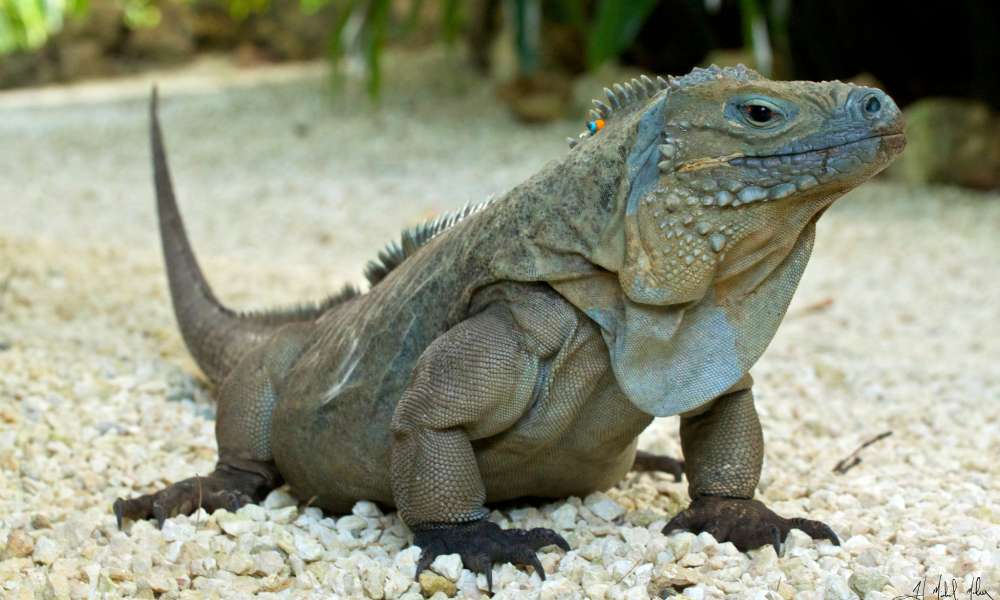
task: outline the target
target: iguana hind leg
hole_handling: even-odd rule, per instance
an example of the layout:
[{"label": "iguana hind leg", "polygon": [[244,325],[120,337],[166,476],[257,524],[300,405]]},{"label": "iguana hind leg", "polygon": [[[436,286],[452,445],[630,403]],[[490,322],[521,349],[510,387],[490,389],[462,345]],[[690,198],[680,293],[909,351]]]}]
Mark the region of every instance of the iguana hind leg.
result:
[{"label": "iguana hind leg", "polygon": [[220,389],[216,425],[216,435],[220,456],[215,470],[207,476],[193,477],[173,484],[160,491],[127,500],[118,498],[113,507],[120,528],[123,520],[155,518],[160,526],[165,519],[180,514],[189,514],[202,507],[210,512],[220,508],[235,510],[247,503],[259,502],[273,489],[282,484],[282,478],[274,464],[271,448],[271,420],[278,398],[277,387],[288,370],[300,354],[304,337],[304,328],[300,325],[289,325],[265,343],[247,352],[227,378]]}]

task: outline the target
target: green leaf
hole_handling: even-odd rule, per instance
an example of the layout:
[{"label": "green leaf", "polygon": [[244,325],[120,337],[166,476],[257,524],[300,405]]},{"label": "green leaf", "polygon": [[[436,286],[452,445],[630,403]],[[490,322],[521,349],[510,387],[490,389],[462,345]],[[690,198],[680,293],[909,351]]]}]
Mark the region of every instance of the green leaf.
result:
[{"label": "green leaf", "polygon": [[656,0],[601,0],[589,32],[587,43],[587,63],[590,68],[595,68],[611,57],[617,56],[629,46],[638,34],[644,22],[656,5]]},{"label": "green leaf", "polygon": [[391,0],[372,0],[369,9],[365,47],[365,59],[368,70],[368,95],[374,101],[378,99],[381,88],[381,58],[390,10]]},{"label": "green leaf", "polygon": [[456,40],[462,26],[461,3],[457,0],[443,0],[442,15],[442,32],[446,43],[451,44]]}]

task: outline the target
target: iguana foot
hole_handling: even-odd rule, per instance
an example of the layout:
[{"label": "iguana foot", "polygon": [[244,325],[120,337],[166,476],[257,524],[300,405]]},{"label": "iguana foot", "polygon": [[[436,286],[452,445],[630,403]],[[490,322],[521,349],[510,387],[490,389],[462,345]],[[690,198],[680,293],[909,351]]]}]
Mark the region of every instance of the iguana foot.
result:
[{"label": "iguana foot", "polygon": [[275,487],[273,479],[260,473],[242,470],[221,464],[207,477],[193,477],[173,484],[157,492],[128,499],[118,498],[112,506],[120,529],[125,519],[136,520],[154,518],[160,528],[166,519],[181,514],[191,514],[201,507],[210,512],[223,508],[234,512],[245,504],[259,502]]},{"label": "iguana foot", "polygon": [[666,534],[678,530],[687,530],[696,533],[708,531],[720,542],[731,541],[741,552],[771,544],[780,555],[780,545],[792,528],[799,529],[813,538],[826,538],[836,545],[840,545],[839,539],[832,529],[823,522],[801,518],[783,518],[772,511],[759,501],[750,499],[742,499],[711,496],[700,496],[693,501],[688,508],[675,516],[662,531]]},{"label": "iguana foot", "polygon": [[632,469],[634,471],[644,472],[657,471],[672,474],[676,482],[681,481],[685,462],[668,456],[654,454],[642,451],[637,451]]},{"label": "iguana foot", "polygon": [[492,564],[497,561],[532,566],[541,579],[545,580],[545,572],[535,553],[542,547],[555,545],[567,552],[571,549],[562,536],[549,529],[537,528],[529,530],[515,529],[503,529],[491,522],[483,520],[465,524],[432,526],[415,530],[414,545],[420,546],[422,550],[416,569],[416,577],[430,565],[437,556],[456,553],[460,555],[465,567],[474,572],[485,574],[489,590],[492,594]]}]

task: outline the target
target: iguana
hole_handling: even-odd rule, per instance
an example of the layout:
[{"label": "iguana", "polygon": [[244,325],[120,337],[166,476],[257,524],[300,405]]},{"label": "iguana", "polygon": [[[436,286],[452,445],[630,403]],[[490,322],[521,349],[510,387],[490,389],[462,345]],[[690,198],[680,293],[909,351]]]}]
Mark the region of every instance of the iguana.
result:
[{"label": "iguana", "polygon": [[707,531],[743,550],[781,542],[792,527],[839,544],[836,534],[821,521],[781,517],[753,498],[762,467],[763,441],[748,372],[773,337],[810,256],[816,220],[834,200],[887,166],[905,145],[902,115],[889,96],[876,89],[835,82],[770,82],[747,67],[712,67],[677,78],[638,78],[609,89],[567,154],[500,197],[410,230],[368,266],[369,291],[349,288],[316,306],[249,314],[234,313],[217,302],[192,253],[176,205],[157,118],[155,89],[151,103],[151,143],[160,230],[174,308],[186,346],[218,391],[218,463],[211,475],[183,480],[153,494],[113,503],[117,520],[155,518],[256,502],[285,481],[297,496],[338,514],[363,498],[396,508],[422,550],[417,573],[440,554],[459,553],[466,568],[490,576],[492,563],[505,561],[531,566],[544,578],[536,552],[546,545],[570,548],[552,529],[503,529],[488,520],[485,504],[525,497],[560,498],[610,488],[634,467],[678,470],[679,461],[636,452],[636,437],[657,416],[677,415],[691,502],[663,530]]}]

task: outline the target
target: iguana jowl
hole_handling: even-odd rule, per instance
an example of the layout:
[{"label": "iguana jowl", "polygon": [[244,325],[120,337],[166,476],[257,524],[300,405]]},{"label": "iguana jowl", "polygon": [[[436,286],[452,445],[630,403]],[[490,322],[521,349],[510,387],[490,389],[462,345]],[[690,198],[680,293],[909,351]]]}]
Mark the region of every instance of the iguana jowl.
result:
[{"label": "iguana jowl", "polygon": [[439,554],[460,553],[467,568],[488,573],[494,560],[531,565],[544,577],[535,552],[545,545],[569,546],[553,530],[503,530],[486,520],[485,503],[527,496],[559,498],[609,488],[633,468],[677,468],[677,462],[636,452],[636,438],[655,416],[681,415],[681,438],[692,503],[666,526],[708,532],[743,549],[780,542],[792,527],[837,542],[834,532],[821,522],[780,517],[754,499],[764,448],[748,371],[771,340],[808,260],[818,216],[838,197],[884,168],[904,148],[901,113],[884,92],[837,82],[774,82],[747,69],[710,67],[674,80],[641,78],[607,91],[608,103],[595,101],[593,133],[572,141],[570,152],[496,200],[408,232],[367,268],[371,287],[364,295],[351,288],[317,306],[254,314],[236,314],[217,303],[191,252],[174,200],[153,99],[152,144],[160,228],[174,306],[186,345],[218,390],[218,466],[212,474],[176,483],[154,494],[114,503],[117,519],[155,518],[258,501],[285,480],[297,495],[333,512],[346,511],[360,498],[395,506],[423,549],[419,569]]}]

